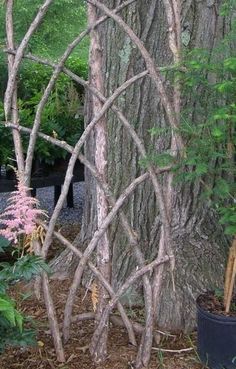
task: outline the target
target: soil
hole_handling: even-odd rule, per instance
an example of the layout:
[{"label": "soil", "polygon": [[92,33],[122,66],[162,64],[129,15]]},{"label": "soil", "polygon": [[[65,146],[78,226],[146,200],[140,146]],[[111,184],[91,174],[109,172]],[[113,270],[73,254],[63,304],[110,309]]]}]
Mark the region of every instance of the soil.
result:
[{"label": "soil", "polygon": [[215,292],[216,291],[207,291],[199,296],[197,300],[198,305],[204,310],[217,315],[222,315],[227,316],[236,317],[236,296],[233,296],[231,304],[231,308],[229,313],[226,313],[224,310],[223,296],[223,292],[219,291]]},{"label": "soil", "polygon": [[[20,282],[11,288],[11,294],[18,303],[18,307],[27,316],[31,316],[37,323],[38,331],[37,340],[38,344],[37,347],[28,347],[24,348],[8,347],[0,357],[0,369],[17,369],[21,368],[28,369],[129,369],[134,368],[134,363],[137,351],[137,349],[129,344],[125,329],[111,324],[110,328],[107,361],[100,365],[96,365],[92,362],[88,348],[93,331],[93,320],[79,321],[73,323],[69,342],[64,346],[66,357],[66,362],[62,364],[57,362],[48,324],[46,311],[43,300],[39,301],[35,298],[33,294],[27,299],[22,302],[22,295],[32,290],[32,284],[27,284]],[[153,350],[149,369],[201,369],[204,367],[200,363],[197,355],[195,346],[196,338],[196,332],[189,336],[185,336],[181,334],[172,334],[172,336],[163,335],[161,342],[158,347],[165,350],[174,350],[174,352],[165,352],[158,350]],[[50,279],[50,288],[56,309],[60,324],[63,318],[63,312],[67,295],[71,282],[71,278],[65,278],[61,280]],[[92,311],[91,292],[81,289],[76,299],[73,314],[74,316],[81,313]],[[143,318],[142,308],[137,308],[130,312],[132,319],[141,322]],[[59,250],[58,245],[54,245],[54,249]],[[187,352],[180,350],[189,349]]]}]

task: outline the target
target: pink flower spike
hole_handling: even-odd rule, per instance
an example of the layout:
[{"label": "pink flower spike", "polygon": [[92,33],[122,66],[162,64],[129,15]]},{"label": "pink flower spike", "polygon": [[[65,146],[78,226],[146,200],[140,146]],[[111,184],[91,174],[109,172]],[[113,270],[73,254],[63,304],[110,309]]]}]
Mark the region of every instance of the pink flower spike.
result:
[{"label": "pink flower spike", "polygon": [[9,240],[17,244],[17,239],[20,235],[25,234],[30,235],[34,230],[40,217],[46,216],[46,212],[40,209],[36,208],[39,204],[39,201],[29,195],[30,189],[26,187],[22,180],[18,178],[17,190],[12,193],[8,201],[9,205],[7,206],[5,210],[0,216],[0,226],[3,226],[2,230],[0,227],[0,234]]}]

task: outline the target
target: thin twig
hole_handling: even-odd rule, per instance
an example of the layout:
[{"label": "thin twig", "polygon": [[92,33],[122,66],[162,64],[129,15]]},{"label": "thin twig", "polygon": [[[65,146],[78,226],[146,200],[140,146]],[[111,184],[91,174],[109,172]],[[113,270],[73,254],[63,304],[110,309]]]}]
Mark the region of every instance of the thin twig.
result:
[{"label": "thin twig", "polygon": [[173,353],[177,353],[179,354],[192,351],[195,349],[191,347],[192,348],[178,349],[167,349],[155,347],[152,347],[152,350],[157,351],[164,352]]}]

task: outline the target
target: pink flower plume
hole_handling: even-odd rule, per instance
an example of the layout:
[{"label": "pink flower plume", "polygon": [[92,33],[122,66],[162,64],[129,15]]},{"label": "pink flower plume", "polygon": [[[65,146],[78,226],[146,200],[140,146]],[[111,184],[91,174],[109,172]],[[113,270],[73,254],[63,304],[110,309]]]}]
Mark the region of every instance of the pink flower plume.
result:
[{"label": "pink flower plume", "polygon": [[0,235],[15,243],[18,241],[18,236],[23,234],[30,235],[34,231],[37,226],[37,222],[41,216],[45,216],[47,214],[42,210],[36,207],[40,205],[37,199],[33,198],[29,195],[30,190],[18,176],[17,190],[13,192],[8,201],[9,205],[7,206],[5,210],[0,216],[0,225],[4,226],[0,230]]}]

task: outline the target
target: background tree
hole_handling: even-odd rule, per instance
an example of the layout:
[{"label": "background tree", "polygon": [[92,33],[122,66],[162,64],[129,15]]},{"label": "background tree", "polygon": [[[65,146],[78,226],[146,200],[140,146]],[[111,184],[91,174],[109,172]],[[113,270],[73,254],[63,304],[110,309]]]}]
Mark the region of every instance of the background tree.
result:
[{"label": "background tree", "polygon": [[[171,228],[175,249],[176,267],[174,276],[176,291],[173,292],[171,274],[165,276],[163,292],[158,307],[158,324],[166,329],[189,329],[193,327],[195,315],[194,300],[197,293],[206,287],[222,285],[222,271],[227,241],[218,222],[215,212],[211,208],[210,203],[201,200],[203,185],[197,178],[194,183],[182,184],[175,184],[175,193],[172,205],[173,211]],[[151,158],[158,163],[164,158],[157,155],[170,148],[170,135],[168,129],[167,119],[160,101],[160,97],[152,81],[147,78],[131,86],[118,100],[117,105],[123,111],[145,143]],[[208,61],[210,64],[212,51],[230,30],[232,25],[230,17],[220,16],[221,1],[182,1],[181,21],[183,54],[199,47],[208,50]],[[140,38],[159,66],[170,65],[173,61],[168,42],[168,29],[165,11],[162,1],[152,0],[145,2],[136,2],[122,12],[122,16]],[[142,71],[145,67],[144,61],[130,39],[112,19],[98,28],[103,38],[104,68],[106,80],[106,95],[110,95],[115,88],[134,74]],[[117,197],[130,181],[142,172],[140,157],[132,141],[111,111],[108,115],[108,172],[109,184]],[[141,236],[141,246],[147,257],[151,259],[156,255],[160,236],[160,223],[154,191],[150,183],[146,181],[133,195],[125,211],[130,223]],[[112,246],[113,262],[113,283],[116,287],[127,277],[134,262],[129,250],[127,237],[121,229],[119,219],[109,228],[109,235]],[[208,109],[207,102],[208,96],[200,82],[182,98],[181,111],[181,123],[187,122],[193,126],[202,123]],[[96,193],[92,179],[87,172],[86,179],[86,196],[82,240],[86,243],[96,225],[96,212],[94,198]],[[128,302],[139,304],[141,296],[135,289],[129,291],[126,298]],[[91,139],[86,148],[87,155],[93,156],[93,140]],[[170,72],[162,75],[167,87],[173,78]],[[112,9],[118,2],[109,0],[103,3]],[[206,72],[204,79],[209,79],[213,76]],[[167,179],[164,175],[163,182]]]}]

